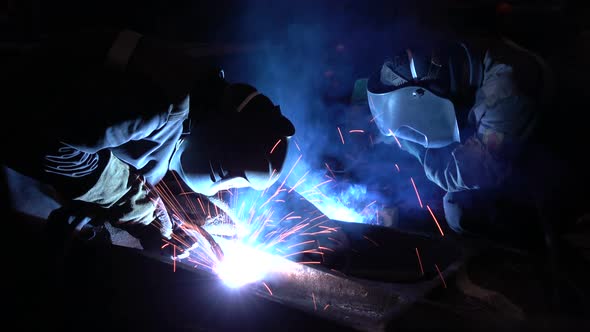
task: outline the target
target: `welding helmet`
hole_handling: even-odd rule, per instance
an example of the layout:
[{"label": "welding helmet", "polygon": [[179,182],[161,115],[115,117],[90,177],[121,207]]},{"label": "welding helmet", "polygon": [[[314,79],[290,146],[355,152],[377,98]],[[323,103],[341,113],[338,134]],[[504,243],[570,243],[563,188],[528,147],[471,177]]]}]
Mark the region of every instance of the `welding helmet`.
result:
[{"label": "welding helmet", "polygon": [[460,142],[456,97],[460,95],[461,79],[466,73],[470,76],[466,86],[474,86],[479,84],[479,69],[464,44],[445,45],[441,44],[430,44],[426,46],[409,47],[395,53],[393,57],[386,59],[380,69],[370,76],[367,83],[367,92],[368,104],[374,121],[382,135],[396,137],[417,143],[427,148],[443,147],[455,142]]},{"label": "welding helmet", "polygon": [[288,140],[295,132],[295,128],[289,119],[282,115],[280,108],[255,88],[246,84],[229,84],[225,89],[216,111],[193,123],[189,133],[180,140],[171,161],[171,167],[190,188],[196,192],[209,196],[213,195],[219,191],[234,188],[250,187],[257,190],[263,190],[274,184],[281,174],[287,154]]}]

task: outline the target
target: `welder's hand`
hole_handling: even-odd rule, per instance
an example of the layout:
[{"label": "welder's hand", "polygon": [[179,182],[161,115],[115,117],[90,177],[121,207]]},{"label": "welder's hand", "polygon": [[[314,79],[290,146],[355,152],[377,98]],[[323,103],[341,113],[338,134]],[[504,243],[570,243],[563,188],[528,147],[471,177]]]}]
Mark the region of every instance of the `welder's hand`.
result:
[{"label": "welder's hand", "polygon": [[95,206],[88,203],[76,201],[72,201],[65,204],[61,207],[51,212],[46,223],[48,235],[57,243],[61,243],[70,247],[73,243],[99,245],[105,245],[110,244],[109,235],[104,226],[104,219],[100,216],[100,212]]},{"label": "welder's hand", "polygon": [[219,236],[227,238],[235,238],[240,236],[246,233],[244,226],[236,223],[226,215],[220,212],[217,216],[207,219],[203,225],[201,226],[205,231],[214,236]]},{"label": "welder's hand", "polygon": [[211,234],[210,234],[200,226],[195,224],[185,224],[177,223],[173,230],[173,234],[169,243],[180,249],[177,253],[180,257],[188,257],[191,251],[199,251],[201,255],[213,260],[222,261],[224,254],[219,244],[215,240]]},{"label": "welder's hand", "polygon": [[[161,197],[157,195],[153,187],[144,183],[141,196],[138,196],[143,200],[147,200],[145,203],[146,218],[141,221],[131,220],[125,220],[126,213],[121,215],[124,217],[119,217],[118,221],[110,222],[116,227],[126,231],[139,240],[144,250],[153,251],[157,251],[162,245],[164,240],[171,240],[174,224],[173,218],[171,218],[165,205]],[[138,204],[138,200],[128,200],[123,206],[127,204]],[[110,216],[118,216],[116,212]],[[142,195],[147,195],[143,199]],[[135,209],[134,211],[143,211]]]},{"label": "welder's hand", "polygon": [[154,214],[156,218],[153,222],[156,227],[158,227],[161,236],[166,239],[170,239],[172,235],[173,226],[173,222],[163,201],[160,196],[157,196],[152,200],[155,206],[155,210]]},{"label": "welder's hand", "polygon": [[426,152],[426,148],[423,146],[417,143],[399,138],[398,139],[398,140],[401,146],[401,149],[407,152],[418,159],[421,163],[423,163],[425,156]]},{"label": "welder's hand", "polygon": [[108,162],[97,181],[92,188],[75,200],[94,204],[103,209],[103,218],[118,227],[133,225],[148,225],[155,221],[163,237],[169,238],[172,228],[172,223],[164,204],[154,188],[145,182],[144,177],[138,174],[135,170],[111,153]]},{"label": "welder's hand", "polygon": [[161,203],[161,199],[152,192],[142,177],[138,175],[130,174],[127,184],[128,188],[126,193],[109,208],[112,219],[117,225],[126,223],[147,225],[156,219],[157,213],[161,216],[165,215],[165,207]]}]

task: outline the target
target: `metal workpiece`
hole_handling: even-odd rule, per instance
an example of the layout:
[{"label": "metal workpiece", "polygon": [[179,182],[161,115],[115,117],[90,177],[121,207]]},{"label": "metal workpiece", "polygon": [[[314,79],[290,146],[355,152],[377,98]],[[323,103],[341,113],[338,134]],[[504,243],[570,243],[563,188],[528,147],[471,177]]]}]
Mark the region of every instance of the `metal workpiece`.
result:
[{"label": "metal workpiece", "polygon": [[[340,325],[367,332],[385,331],[391,322],[430,291],[443,284],[439,278],[411,284],[388,283],[354,278],[320,268],[293,262],[291,268],[268,275],[265,281],[247,286],[255,295],[307,313],[320,318],[332,321]],[[448,266],[447,270],[441,272],[443,276],[447,276],[455,272],[461,263],[457,262]]]},{"label": "metal workpiece", "polygon": [[[439,275],[433,275],[427,278],[413,282],[384,282],[353,277],[317,264],[306,264],[274,256],[276,268],[266,274],[263,279],[241,287],[240,294],[258,297],[310,315],[314,317],[332,322],[343,327],[365,332],[387,332],[394,324],[396,319],[418,302],[427,297],[430,292],[439,287],[447,287],[444,280],[454,274],[463,264],[463,260],[458,259],[446,266]],[[176,269],[181,269],[200,276],[215,277],[214,271],[193,266],[182,261],[175,262],[168,257],[142,251],[138,252],[167,264],[174,264]],[[220,284],[224,282],[220,279]]]},{"label": "metal workpiece", "polygon": [[391,311],[406,305],[409,301],[386,285],[373,282],[358,281],[297,263],[293,270],[286,272],[279,272],[269,277],[265,284],[259,283],[251,287],[256,295],[306,312],[322,318],[331,320],[339,324],[363,331],[375,331],[383,329]]},{"label": "metal workpiece", "polygon": [[[330,265],[327,254],[323,260],[301,260],[282,257],[247,247],[239,247],[237,261],[232,261],[230,265],[239,267],[226,274],[212,266],[208,268],[202,265],[196,266],[189,260],[171,260],[169,256],[155,255],[159,260],[198,275],[219,278],[220,284],[224,283],[231,288],[226,279],[235,276],[239,279],[250,273],[249,269],[263,268],[264,272],[259,278],[239,287],[241,295],[252,295],[345,327],[364,332],[377,332],[389,330],[406,311],[425,298],[435,288],[447,286],[445,280],[454,274],[463,263],[463,258],[460,252],[448,241],[404,234],[388,228],[368,225],[344,223],[333,221],[334,225],[339,225],[350,240],[348,251],[352,255],[345,264]],[[235,252],[226,240],[218,237],[219,244],[228,251],[227,260],[236,260]],[[379,246],[364,237],[368,237]]]}]

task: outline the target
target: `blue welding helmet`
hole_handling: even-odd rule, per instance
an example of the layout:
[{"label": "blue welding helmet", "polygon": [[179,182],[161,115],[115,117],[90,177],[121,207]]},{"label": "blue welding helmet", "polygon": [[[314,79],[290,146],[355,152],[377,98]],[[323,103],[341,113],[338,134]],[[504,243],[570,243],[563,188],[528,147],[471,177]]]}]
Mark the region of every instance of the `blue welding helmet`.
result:
[{"label": "blue welding helmet", "polygon": [[[425,48],[417,47],[408,48],[396,53],[393,57],[386,59],[380,69],[373,73],[369,78],[367,84],[367,94],[368,104],[374,121],[382,135],[393,136],[417,143],[427,148],[437,148],[446,146],[454,142],[460,142],[459,128],[455,103],[453,97],[458,94],[460,77],[464,75],[462,66],[458,64],[469,63],[468,73],[478,72],[472,68],[468,50],[461,45],[456,45],[444,48],[438,45]],[[479,84],[478,78],[474,77],[467,84]]]},{"label": "blue welding helmet", "polygon": [[295,132],[294,124],[281,113],[279,106],[273,104],[271,100],[248,84],[230,84],[225,90],[218,112],[213,113],[193,124],[189,134],[180,141],[171,161],[171,167],[190,188],[196,192],[209,196],[213,195],[219,191],[234,188],[250,187],[257,190],[263,190],[275,183],[283,170],[290,138]]}]

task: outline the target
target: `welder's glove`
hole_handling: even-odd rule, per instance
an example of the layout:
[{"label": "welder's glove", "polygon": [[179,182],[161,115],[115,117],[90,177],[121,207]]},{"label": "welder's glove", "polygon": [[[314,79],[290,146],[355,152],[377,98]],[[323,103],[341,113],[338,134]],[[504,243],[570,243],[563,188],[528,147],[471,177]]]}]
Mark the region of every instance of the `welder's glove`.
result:
[{"label": "welder's glove", "polygon": [[426,153],[426,148],[423,146],[417,143],[399,138],[398,139],[398,140],[401,146],[401,149],[407,152],[413,156],[417,158],[420,163],[423,164]]},{"label": "welder's glove", "polygon": [[74,247],[80,244],[89,245],[105,245],[110,244],[110,240],[108,232],[104,229],[104,220],[99,217],[100,214],[96,206],[86,202],[78,201],[71,201],[66,203],[61,207],[51,212],[47,220],[47,234],[52,238],[65,247]]},{"label": "welder's glove", "polygon": [[116,226],[139,225],[147,225],[157,221],[160,234],[166,238],[170,238],[172,230],[172,223],[162,199],[155,192],[145,181],[143,177],[135,172],[129,165],[123,162],[111,153],[108,162],[99,179],[89,191],[74,199],[81,201],[95,204],[102,208],[106,209],[105,218]]}]

